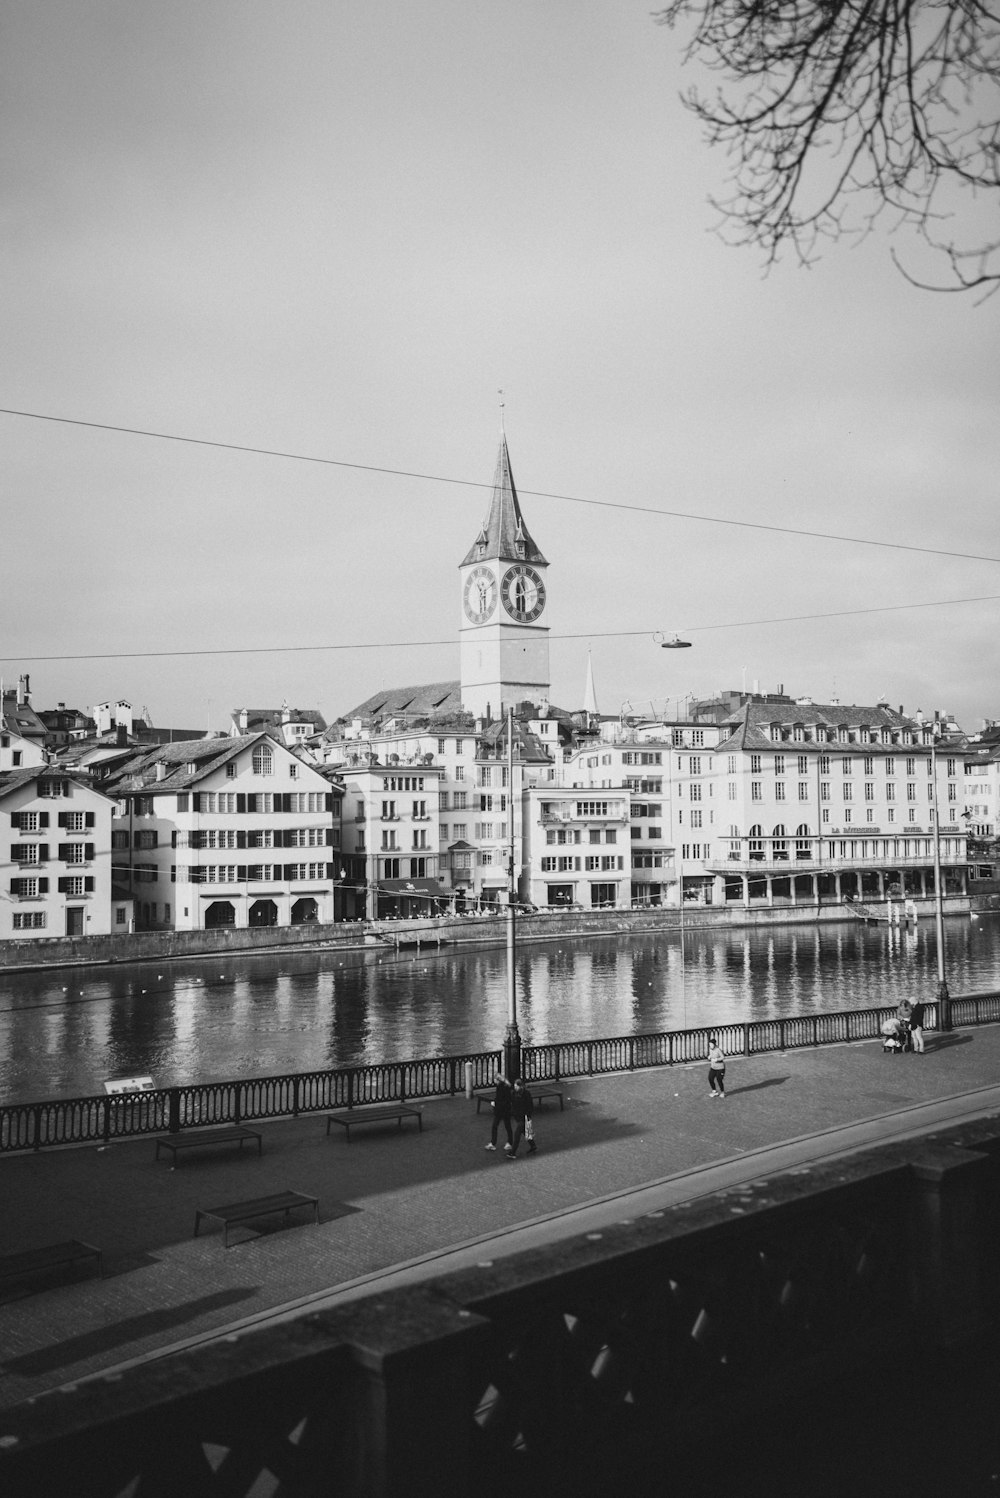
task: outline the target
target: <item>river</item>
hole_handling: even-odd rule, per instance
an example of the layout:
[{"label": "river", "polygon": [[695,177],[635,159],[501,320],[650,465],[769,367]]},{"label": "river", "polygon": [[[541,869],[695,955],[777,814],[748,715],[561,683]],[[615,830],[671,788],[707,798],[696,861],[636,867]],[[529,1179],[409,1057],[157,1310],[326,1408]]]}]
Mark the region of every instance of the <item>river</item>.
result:
[{"label": "river", "polygon": [[[106,1079],[149,1075],[161,1086],[497,1048],[502,1043],[507,1008],[506,955],[502,947],[430,949],[420,951],[299,952],[2,975],[0,979],[0,1101],[10,1103],[100,1094]],[[683,962],[680,933],[647,933],[521,944],[517,954],[518,1019],[524,1043],[690,1028],[707,1024],[895,1004],[903,995],[934,997],[937,981],[933,919],[907,930],[851,924],[685,933]],[[1000,913],[947,918],[944,937],[951,994],[1000,988]]]}]

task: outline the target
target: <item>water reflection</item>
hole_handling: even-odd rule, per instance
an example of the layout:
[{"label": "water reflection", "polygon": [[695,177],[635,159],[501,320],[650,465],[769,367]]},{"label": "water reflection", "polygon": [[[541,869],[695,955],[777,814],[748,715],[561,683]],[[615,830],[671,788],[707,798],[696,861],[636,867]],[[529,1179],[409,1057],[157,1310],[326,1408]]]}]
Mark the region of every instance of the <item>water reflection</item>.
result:
[{"label": "water reflection", "polygon": [[[161,1085],[348,1065],[413,1056],[481,1050],[500,1045],[506,1020],[506,951],[496,948],[415,953],[288,954],[93,970],[86,973],[28,974],[0,979],[0,1098],[8,1102],[99,1093],[105,1078],[149,1074]],[[522,945],[518,951],[519,1020],[523,1038],[530,1044],[888,1004],[918,991],[933,997],[937,980],[933,921],[907,931],[856,925],[710,932],[687,929],[682,954],[679,934],[646,934]],[[1000,987],[1000,915],[946,922],[949,982],[954,994]]]}]

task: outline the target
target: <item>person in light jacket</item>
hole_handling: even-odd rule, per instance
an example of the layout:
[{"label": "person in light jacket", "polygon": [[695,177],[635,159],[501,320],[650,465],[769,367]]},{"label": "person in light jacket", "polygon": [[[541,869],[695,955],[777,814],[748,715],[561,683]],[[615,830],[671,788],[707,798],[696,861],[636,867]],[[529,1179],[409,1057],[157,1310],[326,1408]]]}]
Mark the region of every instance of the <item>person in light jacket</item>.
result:
[{"label": "person in light jacket", "polygon": [[710,1093],[711,1098],[725,1098],[725,1057],[716,1036],[712,1035],[709,1039],[709,1072],[708,1076]]}]

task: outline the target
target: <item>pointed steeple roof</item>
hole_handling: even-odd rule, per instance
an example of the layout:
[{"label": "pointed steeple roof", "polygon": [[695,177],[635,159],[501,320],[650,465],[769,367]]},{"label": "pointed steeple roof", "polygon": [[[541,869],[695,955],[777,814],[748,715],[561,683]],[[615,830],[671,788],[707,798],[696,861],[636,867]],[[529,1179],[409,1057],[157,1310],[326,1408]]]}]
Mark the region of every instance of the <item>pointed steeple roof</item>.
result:
[{"label": "pointed steeple roof", "polygon": [[464,566],[486,559],[547,565],[546,560],[530,535],[524,523],[512,473],[506,437],[502,436],[494,479],[492,498],[487,516],[474,543],[460,565]]},{"label": "pointed steeple roof", "polygon": [[588,651],[584,706],[584,710],[589,716],[599,716],[593,673],[591,653]]}]

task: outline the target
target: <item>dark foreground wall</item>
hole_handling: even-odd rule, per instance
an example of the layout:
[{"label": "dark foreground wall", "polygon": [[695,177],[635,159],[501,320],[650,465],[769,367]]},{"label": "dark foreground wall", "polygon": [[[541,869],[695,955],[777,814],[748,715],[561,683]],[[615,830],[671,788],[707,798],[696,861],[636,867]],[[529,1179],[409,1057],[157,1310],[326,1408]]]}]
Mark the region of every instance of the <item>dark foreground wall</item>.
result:
[{"label": "dark foreground wall", "polygon": [[0,1413],[0,1490],[12,1498],[110,1498],[114,1495],[282,1494],[284,1498],[399,1498],[556,1493],[581,1498],[741,1493],[836,1495],[961,1493],[968,1498],[995,1491],[1000,1464],[996,1338],[1000,1308],[994,1257],[1000,1226],[1000,1120],[993,1118],[696,1200],[605,1230],[211,1344]]}]

